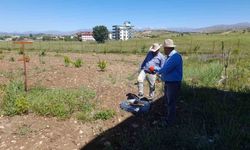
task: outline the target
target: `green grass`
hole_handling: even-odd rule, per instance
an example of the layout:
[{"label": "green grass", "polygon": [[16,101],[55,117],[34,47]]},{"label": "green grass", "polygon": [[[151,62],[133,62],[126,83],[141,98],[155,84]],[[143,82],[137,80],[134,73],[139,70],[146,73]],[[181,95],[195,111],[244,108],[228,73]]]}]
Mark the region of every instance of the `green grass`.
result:
[{"label": "green grass", "polygon": [[[225,45],[225,49],[240,49],[249,54],[249,48],[250,34],[248,33],[243,34],[239,32],[234,33],[226,34],[216,33],[218,34],[208,34],[210,35],[202,34],[186,34],[183,36],[178,36],[178,34],[169,33],[163,34],[155,38],[133,39],[126,41],[109,41],[104,44],[98,44],[94,42],[88,42],[66,41],[53,41],[39,42],[35,42],[31,45],[29,45],[25,48],[28,50],[46,51],[47,52],[51,51],[58,52],[89,52],[112,53],[146,53],[151,44],[156,42],[161,43],[167,38],[172,38],[177,43],[177,47],[179,51],[186,54],[187,53],[220,53],[221,47],[221,41],[224,41]],[[19,50],[19,46],[11,43],[13,42],[0,42],[0,50],[5,50],[9,49],[14,50]]]},{"label": "green grass", "polygon": [[76,113],[76,118],[80,121],[84,122],[88,122],[93,120],[93,115],[92,114],[88,112],[83,111],[81,112]]},{"label": "green grass", "polygon": [[[47,116],[56,116],[61,118],[65,118],[70,116],[73,112],[80,111],[85,111],[85,105],[91,102],[87,101],[94,97],[94,93],[83,88],[82,89],[76,90],[72,90],[66,89],[68,90],[58,89],[49,90],[47,89],[33,89],[30,93],[29,100],[30,98],[32,109],[33,111],[40,115]],[[93,107],[90,104],[89,107]]]},{"label": "green grass", "polygon": [[[182,109],[178,114],[176,127],[164,128],[160,126],[153,126],[147,120],[154,116],[146,116],[145,127],[135,130],[123,128],[120,136],[113,136],[109,140],[114,147],[121,147],[125,149],[226,149],[250,149],[249,143],[250,137],[249,131],[250,121],[249,105],[250,82],[250,33],[242,34],[237,32],[228,34],[193,34],[181,36],[177,36],[177,34],[165,34],[147,39],[134,39],[127,41],[110,41],[104,44],[98,44],[90,42],[64,42],[60,41],[44,42],[40,42],[40,47],[36,41],[33,45],[26,46],[28,50],[41,50],[61,52],[71,52],[120,53],[140,54],[144,55],[152,43],[157,42],[162,43],[166,38],[170,38],[174,39],[178,51],[183,54],[184,66],[184,80],[181,95],[178,106]],[[111,110],[102,110],[94,112],[95,107],[91,100],[94,96],[94,93],[85,89],[81,90],[49,89],[40,88],[32,89],[26,96],[23,92],[23,84],[13,83],[1,88],[4,94],[1,94],[3,98],[1,105],[5,115],[12,115],[25,113],[32,112],[46,116],[55,116],[61,118],[66,118],[75,115],[78,120],[87,121],[99,119],[104,120],[112,118],[116,113]],[[225,74],[222,56],[222,40],[224,44],[224,52],[230,52],[227,70],[227,78],[224,86],[217,86],[221,76]],[[18,47],[9,43],[1,42],[0,49],[18,50]],[[110,75],[107,80],[114,84]],[[132,75],[128,74],[128,80],[132,80]],[[5,76],[9,76],[9,74],[2,73]],[[140,120],[139,117],[136,121]]]},{"label": "green grass", "polygon": [[98,120],[99,119],[103,120],[107,120],[111,118],[116,114],[114,110],[113,110],[107,109],[109,110],[103,110],[99,112],[98,112],[94,115],[94,119]]},{"label": "green grass", "polygon": [[80,68],[82,66],[83,62],[79,57],[74,63],[74,65],[76,68]]},{"label": "green grass", "polygon": [[[250,138],[250,133],[248,132],[250,123],[250,117],[249,107],[250,103],[249,98],[249,92],[227,92],[215,89],[216,88],[202,88],[190,86],[184,82],[182,86],[181,96],[178,102],[177,118],[175,126],[164,127],[159,120],[157,124],[152,124],[154,121],[159,119],[159,113],[163,111],[162,104],[159,100],[154,102],[153,108],[150,113],[143,116],[133,116],[129,118],[115,127],[102,134],[96,141],[95,146],[98,147],[97,143],[103,138],[107,139],[111,142],[111,147],[117,149],[124,149],[128,150],[139,149],[137,150],[150,149],[158,150],[167,149],[181,149],[208,150],[212,149],[233,150],[237,149],[242,150],[250,148],[249,140]],[[132,127],[133,124],[137,124],[140,127],[134,128]]]},{"label": "green grass", "polygon": [[[164,33],[158,34],[152,38],[136,38],[126,41],[108,41],[104,44],[98,44],[94,42],[79,42],[73,41],[69,42],[63,41],[57,41],[35,42],[31,45],[27,45],[27,50],[43,52],[49,52],[53,51],[58,53],[63,52],[75,52],[82,53],[86,52],[105,53],[122,53],[140,54],[145,55],[152,43],[156,42],[161,43],[167,38],[172,38],[176,43],[178,52],[190,58],[184,61],[186,71],[184,72],[185,80],[189,82],[187,79],[191,79],[192,81],[204,86],[214,86],[216,81],[223,75],[223,70],[219,76],[220,69],[219,65],[215,64],[216,60],[222,65],[222,43],[224,43],[224,52],[230,51],[230,59],[228,69],[228,78],[226,84],[223,88],[229,90],[239,91],[249,89],[250,69],[250,58],[249,60],[250,52],[250,33],[248,32],[244,33],[239,31],[237,32],[232,32],[228,34],[220,33],[203,34],[199,33],[189,34],[185,34],[181,36],[177,33]],[[0,42],[0,50],[5,50],[9,49],[14,50],[19,50],[19,47],[11,42]],[[72,63],[71,60],[65,57],[65,66],[68,66]],[[195,67],[201,68],[202,71],[199,74],[199,70]],[[217,68],[211,70],[212,66]],[[207,72],[203,73],[203,70]],[[212,73],[208,72],[212,71]]]},{"label": "green grass", "polygon": [[25,124],[24,124],[20,126],[16,132],[17,135],[25,136],[26,135],[32,132],[33,132],[33,131],[30,126],[29,126]]},{"label": "green grass", "polygon": [[[12,83],[7,85],[4,91],[5,92],[2,103],[2,108],[5,115],[14,116],[12,115],[22,114],[23,111],[20,109],[23,107],[24,109],[28,106],[27,105],[26,101],[27,102],[25,98],[23,98],[25,93],[21,91],[25,91],[24,90],[23,84],[20,82],[12,82]],[[24,106],[21,106],[19,105],[22,103],[24,103]],[[19,104],[17,104],[18,102]]]},{"label": "green grass", "polygon": [[84,88],[76,89],[77,90],[71,89],[55,89],[35,88],[31,89],[27,94],[24,91],[22,82],[18,81],[13,81],[6,86],[2,104],[2,108],[5,115],[13,116],[14,115],[24,114],[30,111],[43,116],[53,116],[61,118],[67,118],[71,116],[75,112],[82,112],[89,113],[94,109],[94,104],[91,100],[95,97],[95,93],[88,89]]},{"label": "green grass", "polygon": [[109,109],[107,110],[99,110],[98,112],[94,112],[95,104],[92,100],[93,100],[95,96],[95,92],[85,88],[73,89],[57,89],[35,88],[32,89],[26,93],[24,92],[23,83],[19,81],[13,81],[5,87],[2,86],[1,90],[3,94],[3,100],[0,104],[2,110],[3,110],[2,114],[9,116],[19,115],[26,114],[32,112],[37,114],[43,116],[57,117],[63,119],[68,118],[75,115],[77,119],[84,122],[89,121],[97,120],[99,119],[103,120],[107,120],[111,118],[116,114],[115,111]]},{"label": "green grass", "polygon": [[69,63],[72,63],[72,61],[68,56],[64,56],[64,63],[65,67],[67,67],[71,64]]},{"label": "green grass", "polygon": [[193,84],[199,86],[208,87],[212,87],[216,86],[217,83],[220,78],[221,75],[223,70],[223,66],[217,61],[209,63],[196,62],[188,59],[188,60],[184,62],[184,80],[186,80],[191,84]]}]

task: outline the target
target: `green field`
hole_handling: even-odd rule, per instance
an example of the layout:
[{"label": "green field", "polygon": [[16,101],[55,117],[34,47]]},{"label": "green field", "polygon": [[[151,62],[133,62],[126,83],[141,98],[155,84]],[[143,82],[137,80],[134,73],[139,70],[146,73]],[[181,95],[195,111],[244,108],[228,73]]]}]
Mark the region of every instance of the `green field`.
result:
[{"label": "green field", "polygon": [[[223,73],[223,69],[225,65],[228,65],[226,75],[228,77],[227,84],[222,88],[226,89],[237,90],[235,91],[249,89],[250,73],[250,33],[232,32],[224,32],[226,33],[202,34],[196,33],[190,34],[164,33],[159,34],[153,38],[137,38],[126,41],[108,41],[104,44],[98,44],[94,42],[82,42],[50,41],[36,41],[31,45],[26,45],[26,50],[31,51],[58,52],[56,53],[65,52],[72,52],[83,53],[87,52],[104,53],[120,53],[145,54],[152,43],[156,42],[161,43],[167,38],[172,38],[175,42],[177,46],[177,50],[185,56],[186,61],[184,61],[185,66],[184,77],[187,82],[192,81],[202,83],[198,81],[205,76],[216,77],[217,80]],[[15,50],[19,50],[19,45],[16,45],[11,42],[0,42],[0,50],[7,50],[11,51]],[[209,72],[213,67],[222,71],[217,71]],[[203,86],[208,86],[208,80]],[[208,71],[205,74],[204,71]]]},{"label": "green field", "polygon": [[[192,53],[196,52],[203,53],[220,53],[221,47],[221,41],[224,41],[226,50],[232,50],[239,49],[241,53],[249,53],[250,49],[250,33],[241,33],[237,32],[235,33],[231,33],[225,34],[221,33],[215,34],[185,34],[182,36],[176,33],[165,33],[167,34],[162,33],[161,35],[154,38],[138,38],[126,41],[109,41],[104,44],[98,44],[94,42],[60,41],[37,41],[32,45],[27,46],[27,50],[41,50],[61,52],[100,52],[121,53],[135,53],[146,52],[148,48],[152,43],[157,42],[162,43],[164,39],[168,38],[172,38],[176,43],[180,52],[185,53]],[[0,49],[5,50],[16,50],[19,48],[18,45],[14,45],[13,42],[0,42]]]},{"label": "green field", "polygon": [[[172,33],[161,34],[155,38],[146,38],[134,39],[126,41],[109,41],[104,44],[97,44],[93,42],[72,42],[58,41],[36,42],[26,47],[28,51],[42,52],[73,53],[117,53],[124,54],[124,58],[128,52],[130,55],[145,55],[152,43],[156,42],[161,43],[167,38],[172,38],[177,46],[177,50],[183,55],[184,65],[184,77],[179,105],[181,109],[178,113],[176,126],[172,127],[166,129],[159,124],[152,126],[152,123],[156,118],[154,114],[149,114],[143,117],[138,118],[134,117],[129,118],[109,130],[104,132],[88,144],[98,149],[98,142],[102,139],[107,139],[112,143],[104,148],[107,149],[224,149],[249,149],[250,131],[249,133],[250,117],[249,107],[250,79],[250,33],[231,32],[233,33],[201,34],[185,34],[183,35]],[[0,98],[2,93],[4,93],[3,108],[5,115],[15,115],[29,112],[30,109],[38,115],[49,116],[55,116],[61,118],[68,118],[78,111],[77,118],[84,121],[99,119],[107,120],[117,114],[111,110],[100,112],[91,117],[88,116],[96,104],[86,103],[96,94],[92,91],[76,90],[64,90],[62,89],[50,90],[42,88],[34,89],[26,96],[21,88],[16,87],[23,86],[16,82],[0,86]],[[14,51],[18,53],[19,47],[11,42],[0,42],[0,58],[4,59],[4,54],[8,51]],[[130,128],[130,124],[138,123],[140,119],[143,120],[143,128],[138,129]],[[79,102],[78,98],[87,95],[86,99]],[[120,65],[128,62],[132,64],[138,62],[121,61]],[[30,103],[31,99],[35,99],[35,103]],[[82,103],[89,104],[85,108]],[[53,100],[51,104],[48,98]],[[158,104],[160,100],[153,103]],[[123,79],[124,82],[130,79]]]}]

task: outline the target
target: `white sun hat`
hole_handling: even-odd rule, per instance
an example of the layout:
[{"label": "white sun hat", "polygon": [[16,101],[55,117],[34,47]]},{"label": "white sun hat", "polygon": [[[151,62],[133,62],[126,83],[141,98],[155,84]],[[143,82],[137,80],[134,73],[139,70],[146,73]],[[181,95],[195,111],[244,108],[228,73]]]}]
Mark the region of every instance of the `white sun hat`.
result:
[{"label": "white sun hat", "polygon": [[163,44],[163,47],[176,47],[176,45],[174,45],[174,43],[172,39],[166,39]]},{"label": "white sun hat", "polygon": [[149,51],[155,52],[160,49],[162,45],[158,43],[154,43],[150,48]]}]

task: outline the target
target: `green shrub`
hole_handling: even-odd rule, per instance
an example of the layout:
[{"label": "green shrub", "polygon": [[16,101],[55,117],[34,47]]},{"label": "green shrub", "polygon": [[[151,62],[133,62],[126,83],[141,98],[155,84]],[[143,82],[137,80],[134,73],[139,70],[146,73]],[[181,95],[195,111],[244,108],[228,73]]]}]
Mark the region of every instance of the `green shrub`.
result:
[{"label": "green shrub", "polygon": [[107,120],[111,118],[116,114],[114,110],[104,110],[102,111],[101,111],[95,114],[94,117],[95,120],[101,119],[102,120]]},{"label": "green shrub", "polygon": [[72,61],[71,60],[68,56],[64,56],[64,64],[67,68],[69,66]]},{"label": "green shrub", "polygon": [[45,50],[41,50],[39,54],[39,56],[46,56],[46,51]]},{"label": "green shrub", "polygon": [[23,125],[19,127],[16,134],[23,136],[24,136],[32,132],[32,128],[31,130],[30,125],[23,124]]},{"label": "green shrub", "polygon": [[28,113],[30,104],[29,103],[26,97],[20,97],[16,99],[15,103],[16,113],[20,115],[21,114],[23,114]]},{"label": "green shrub", "polygon": [[74,66],[77,68],[81,67],[83,63],[84,62],[80,59],[78,59],[74,62]]},{"label": "green shrub", "polygon": [[4,55],[0,55],[0,60],[3,60],[5,56]]},{"label": "green shrub", "polygon": [[92,119],[92,117],[90,113],[88,112],[79,112],[76,114],[76,118],[81,121],[86,122],[87,121],[91,121]]},{"label": "green shrub", "polygon": [[4,112],[5,115],[11,116],[19,114],[21,114],[27,110],[28,104],[24,96],[25,95],[24,91],[24,87],[22,82],[20,81],[12,81],[11,83],[6,86],[4,98],[3,96],[3,104],[2,108]]},{"label": "green shrub", "polygon": [[100,61],[102,60],[99,60],[98,65],[98,67],[102,70],[100,71],[105,71],[105,70],[107,66],[107,62],[104,60]]}]

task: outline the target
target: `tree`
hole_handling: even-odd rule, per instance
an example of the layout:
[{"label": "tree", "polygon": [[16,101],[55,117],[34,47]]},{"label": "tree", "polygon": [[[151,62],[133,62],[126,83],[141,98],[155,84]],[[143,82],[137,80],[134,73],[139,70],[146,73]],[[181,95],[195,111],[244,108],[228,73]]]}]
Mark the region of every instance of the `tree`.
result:
[{"label": "tree", "polygon": [[43,41],[49,41],[53,39],[49,36],[48,35],[44,35],[42,38]]},{"label": "tree", "polygon": [[106,39],[107,41],[109,32],[106,26],[100,25],[102,26],[95,26],[93,29],[93,36],[95,40],[99,43],[105,43],[105,41]]}]

